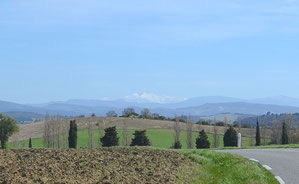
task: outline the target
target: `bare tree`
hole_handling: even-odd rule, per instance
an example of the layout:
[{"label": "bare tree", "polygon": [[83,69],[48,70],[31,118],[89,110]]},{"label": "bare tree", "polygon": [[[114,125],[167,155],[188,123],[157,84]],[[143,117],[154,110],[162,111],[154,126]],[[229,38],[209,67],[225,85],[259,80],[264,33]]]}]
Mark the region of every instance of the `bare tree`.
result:
[{"label": "bare tree", "polygon": [[241,133],[241,121],[238,117],[238,132]]},{"label": "bare tree", "polygon": [[189,117],[186,124],[187,141],[187,148],[189,149],[193,149],[193,139],[192,135],[193,123],[190,115]]},{"label": "bare tree", "polygon": [[127,120],[124,120],[123,123],[123,142],[124,146],[130,146],[130,142],[131,142],[129,131],[127,123]]},{"label": "bare tree", "polygon": [[44,147],[46,148],[50,148],[50,116],[48,112],[45,117],[44,128]]},{"label": "bare tree", "polygon": [[267,131],[267,119],[265,119],[263,125],[263,139],[264,145],[268,144],[266,143]]},{"label": "bare tree", "polygon": [[61,129],[62,137],[62,148],[67,148],[68,146],[68,138],[67,134],[69,131],[69,125],[68,121],[64,120],[61,120],[61,127],[62,131]]},{"label": "bare tree", "polygon": [[13,149],[17,149],[18,147],[18,140],[17,139],[18,133],[14,135],[13,135],[11,139],[12,139],[12,147]]},{"label": "bare tree", "polygon": [[224,119],[224,126],[226,130],[228,126],[228,121],[226,116]]},{"label": "bare tree", "polygon": [[250,128],[249,130],[250,138],[250,146],[254,146],[255,144],[255,137],[256,133],[254,128]]},{"label": "bare tree", "polygon": [[272,130],[271,137],[271,142],[275,144],[279,144],[281,143],[282,129],[282,125],[281,120],[280,122],[277,118],[275,121],[274,119],[271,125],[271,132]]},{"label": "bare tree", "polygon": [[219,141],[218,128],[214,122],[213,128],[213,132],[214,144],[213,143],[214,148],[218,148],[219,146]]},{"label": "bare tree", "polygon": [[175,143],[180,141],[180,137],[181,129],[180,125],[179,118],[176,114],[175,116],[174,129],[174,137]]},{"label": "bare tree", "polygon": [[[105,125],[105,121],[104,120],[102,121],[97,123],[99,136],[99,139],[102,138],[104,135],[103,130],[104,132]],[[99,140],[99,144],[101,145],[101,141]]]},{"label": "bare tree", "polygon": [[61,138],[61,117],[59,113],[58,112],[55,124],[56,132],[55,131],[56,136],[57,148],[61,148],[62,147]]},{"label": "bare tree", "polygon": [[22,143],[22,149],[28,148],[26,145],[26,140],[23,140]]},{"label": "bare tree", "polygon": [[89,135],[88,143],[88,147],[89,149],[93,149],[94,147],[94,141],[93,130],[93,126],[92,122],[88,122],[88,137]]},{"label": "bare tree", "polygon": [[51,123],[50,125],[51,129],[50,127],[51,142],[51,148],[55,148],[57,144],[56,139],[56,134],[55,136],[56,128],[56,117],[53,115],[51,118]]},{"label": "bare tree", "polygon": [[292,136],[292,143],[294,144],[298,144],[299,142],[299,129],[297,128],[296,128],[293,133]]}]

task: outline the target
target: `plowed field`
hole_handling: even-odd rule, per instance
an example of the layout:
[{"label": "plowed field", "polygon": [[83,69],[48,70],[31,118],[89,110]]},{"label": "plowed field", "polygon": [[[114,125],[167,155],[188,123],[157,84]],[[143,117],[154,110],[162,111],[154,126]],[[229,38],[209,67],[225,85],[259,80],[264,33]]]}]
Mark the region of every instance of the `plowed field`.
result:
[{"label": "plowed field", "polygon": [[185,157],[175,152],[142,148],[102,148],[93,150],[85,149],[37,149],[15,150],[0,150],[0,183],[136,183],[140,184],[145,183],[175,183],[179,180],[182,181],[179,177],[184,170],[186,179],[191,174],[195,164]]}]

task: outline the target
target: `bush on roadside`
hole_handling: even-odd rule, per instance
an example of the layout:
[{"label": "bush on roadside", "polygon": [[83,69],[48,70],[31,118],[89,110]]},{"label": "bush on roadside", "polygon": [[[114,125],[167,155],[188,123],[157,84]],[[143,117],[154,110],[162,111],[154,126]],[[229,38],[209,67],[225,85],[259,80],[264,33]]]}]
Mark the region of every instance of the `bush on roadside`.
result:
[{"label": "bush on roadside", "polygon": [[224,146],[227,147],[237,147],[237,133],[231,125],[228,130],[225,133],[223,138],[224,142]]},{"label": "bush on roadside", "polygon": [[209,149],[210,147],[210,143],[208,139],[208,137],[204,130],[200,131],[198,138],[196,140],[196,148],[199,149]]},{"label": "bush on roadside", "polygon": [[181,149],[182,147],[182,143],[181,145],[180,141],[175,141],[172,147],[170,148],[173,149]]}]

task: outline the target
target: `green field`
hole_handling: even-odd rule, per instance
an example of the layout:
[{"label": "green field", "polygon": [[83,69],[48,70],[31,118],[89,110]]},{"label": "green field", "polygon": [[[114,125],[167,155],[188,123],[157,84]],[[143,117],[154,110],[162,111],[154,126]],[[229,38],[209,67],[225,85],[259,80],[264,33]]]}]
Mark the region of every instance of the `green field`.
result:
[{"label": "green field", "polygon": [[[152,143],[152,147],[161,148],[169,148],[172,146],[174,139],[173,135],[175,131],[168,129],[151,129],[147,130],[147,135]],[[84,148],[88,147],[88,139],[89,139],[87,130],[79,130],[78,133],[78,148]],[[39,138],[37,139],[32,139],[33,148],[43,148],[43,138]],[[182,131],[181,134],[180,138],[182,146],[182,150],[187,148],[186,143],[187,136],[185,131]],[[99,134],[98,130],[94,130],[94,139],[95,147],[99,147]],[[118,134],[120,146],[123,146],[123,130],[118,130]],[[28,146],[28,140],[24,141],[22,141],[18,143],[20,148],[27,148]],[[245,146],[249,146],[250,144],[249,138],[244,137],[242,142],[244,147]],[[223,148],[223,137],[221,134],[219,137],[219,148]],[[212,134],[208,134],[209,140],[211,144],[211,148],[212,147],[214,140]],[[194,148],[195,146],[195,141],[198,136],[198,132],[193,132],[193,136]],[[130,133],[130,137],[133,138],[133,136],[134,130],[130,130],[129,133]],[[9,148],[11,148],[13,144],[9,143]],[[105,132],[101,132],[102,136]]]}]

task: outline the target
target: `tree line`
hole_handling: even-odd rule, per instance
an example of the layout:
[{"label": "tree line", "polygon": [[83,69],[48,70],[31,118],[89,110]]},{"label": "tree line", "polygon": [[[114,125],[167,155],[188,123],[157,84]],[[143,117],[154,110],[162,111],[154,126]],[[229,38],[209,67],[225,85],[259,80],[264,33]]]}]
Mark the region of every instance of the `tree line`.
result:
[{"label": "tree line", "polygon": [[[77,134],[78,128],[75,120],[71,120],[70,122],[61,119],[59,115],[50,117],[48,113],[45,118],[44,129],[44,148],[77,148]],[[0,113],[0,140],[1,148],[3,149],[7,148],[8,138],[14,133],[18,131],[18,127],[14,119]],[[146,130],[141,130],[135,131],[133,140],[130,137],[128,126],[126,120],[124,120],[123,133],[123,146],[146,146],[150,145],[150,141],[146,135]],[[220,125],[213,124],[213,133],[212,133],[214,140],[213,146],[209,141],[206,133],[203,129],[199,133],[195,143],[197,148],[209,148],[212,146],[217,148],[219,145],[219,135],[217,126]],[[119,139],[117,135],[116,127],[111,127],[104,130],[105,134],[99,136],[101,137],[99,141],[103,147],[110,146],[119,146]],[[228,127],[223,137],[224,146],[237,146],[237,133],[234,127],[225,123],[225,127]],[[182,130],[180,118],[176,115],[173,129],[174,131],[174,141],[171,148],[179,149],[183,146],[180,141],[180,135]],[[291,120],[286,118],[282,124],[279,134],[280,135],[279,144],[289,144],[290,140],[289,132],[289,128]],[[190,118],[185,121],[185,127],[187,138],[187,148],[192,149],[194,144],[193,141],[193,126],[194,124]],[[88,143],[88,148],[94,148],[94,139],[93,137],[94,127],[92,123],[88,121],[87,126],[89,138]],[[261,146],[261,127],[258,119],[257,118],[255,137],[256,146]],[[104,125],[97,124],[100,133],[104,129]],[[29,147],[32,148],[32,141],[30,137],[29,142]]]}]

